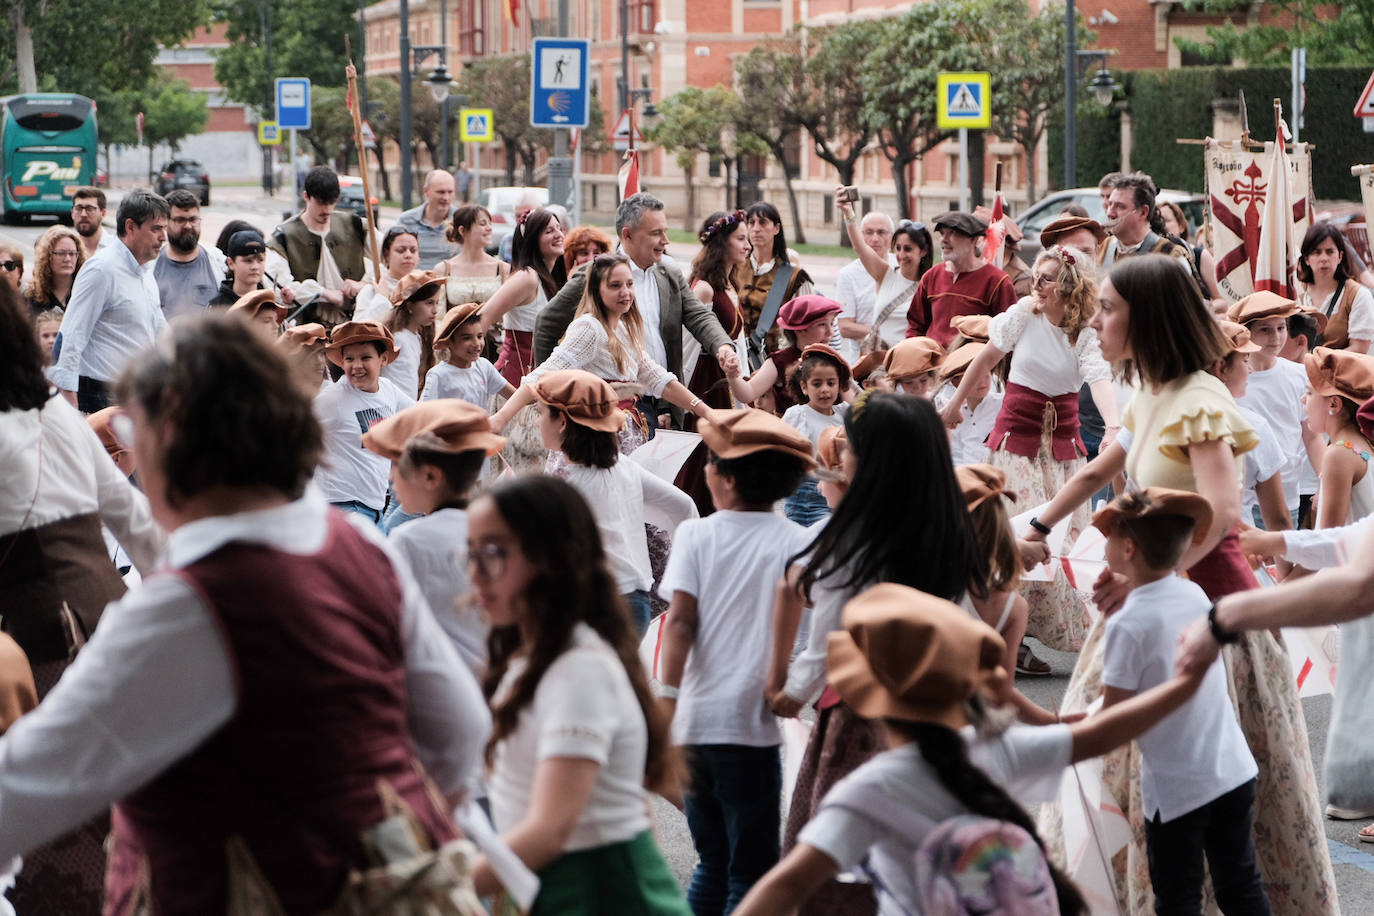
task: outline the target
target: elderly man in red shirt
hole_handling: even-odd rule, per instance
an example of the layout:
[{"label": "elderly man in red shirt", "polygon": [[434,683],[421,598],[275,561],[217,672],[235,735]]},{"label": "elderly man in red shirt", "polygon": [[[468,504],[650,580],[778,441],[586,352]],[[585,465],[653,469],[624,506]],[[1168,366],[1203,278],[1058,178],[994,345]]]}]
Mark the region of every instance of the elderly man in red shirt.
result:
[{"label": "elderly man in red shirt", "polygon": [[908,337],[929,336],[946,348],[957,334],[950,324],[952,319],[964,315],[997,315],[1015,302],[1017,298],[1011,281],[1001,269],[985,261],[984,252],[987,223],[969,213],[953,211],[942,214],[933,223],[940,235],[941,262],[922,275],[908,312]]}]

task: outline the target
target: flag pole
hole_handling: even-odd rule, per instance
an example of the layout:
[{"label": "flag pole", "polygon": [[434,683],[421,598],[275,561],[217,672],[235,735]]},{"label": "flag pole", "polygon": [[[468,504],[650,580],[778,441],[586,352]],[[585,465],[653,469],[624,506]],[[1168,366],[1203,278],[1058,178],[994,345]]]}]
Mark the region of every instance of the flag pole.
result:
[{"label": "flag pole", "polygon": [[373,262],[374,283],[380,284],[381,279],[379,250],[376,233],[375,219],[376,213],[373,208],[368,171],[366,164],[366,149],[363,141],[362,124],[357,86],[357,71],[351,57],[351,43],[350,38],[346,33],[344,37],[348,62],[346,66],[348,108],[351,113],[354,131],[355,144],[359,154],[360,170],[363,186],[370,248]]}]

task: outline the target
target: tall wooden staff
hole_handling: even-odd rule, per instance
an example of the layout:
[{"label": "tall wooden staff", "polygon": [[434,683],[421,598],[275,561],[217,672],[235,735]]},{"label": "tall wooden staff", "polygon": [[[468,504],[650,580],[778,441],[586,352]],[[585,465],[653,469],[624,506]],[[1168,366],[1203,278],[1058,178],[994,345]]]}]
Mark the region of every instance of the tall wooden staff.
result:
[{"label": "tall wooden staff", "polygon": [[374,283],[381,284],[380,259],[372,200],[362,129],[362,123],[357,86],[357,71],[351,59],[351,42],[349,36],[344,34],[348,62],[346,66],[347,88],[347,105],[351,113],[354,130],[355,143],[359,156],[361,177],[363,184],[370,247],[374,271]]}]

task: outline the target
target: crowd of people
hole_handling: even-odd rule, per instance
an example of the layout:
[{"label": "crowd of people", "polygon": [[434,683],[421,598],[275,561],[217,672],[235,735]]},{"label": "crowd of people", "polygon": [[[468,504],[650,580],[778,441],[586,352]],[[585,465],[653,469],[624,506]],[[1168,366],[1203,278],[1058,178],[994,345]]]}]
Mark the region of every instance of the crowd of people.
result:
[{"label": "crowd of people", "polygon": [[[209,246],[194,195],[126,192],[107,231],[104,192],[77,191],[72,222],[42,234],[25,284],[24,251],[0,247],[0,455],[0,843],[17,912],[710,914],[1087,913],[1067,860],[1060,776],[1076,762],[1101,757],[1102,784],[1133,834],[1108,867],[1121,913],[1339,913],[1323,818],[1374,819],[1366,693],[1350,675],[1374,649],[1363,607],[1374,585],[1374,537],[1352,554],[1350,529],[1374,514],[1374,299],[1339,228],[1314,223],[1301,246],[1296,300],[1270,292],[1220,300],[1211,257],[1140,172],[1103,179],[1104,223],[1073,207],[1045,228],[1033,264],[1021,261],[1014,229],[990,252],[988,212],[943,212],[927,226],[835,200],[857,257],[821,295],[767,202],[705,218],[690,265],[669,258],[665,203],[643,192],[621,202],[612,235],[526,201],[504,257],[490,254],[491,213],[455,202],[454,176],[439,169],[424,178],[425,201],[380,235],[380,264],[370,265],[363,220],[337,209],[338,176],[321,166],[302,176],[302,211],[269,231],[236,220]],[[1281,625],[1339,622],[1341,646],[1323,806]],[[699,860],[684,894],[655,842],[651,792],[681,807]],[[1078,655],[1062,708],[1044,710],[1015,686],[1052,670],[1026,639]],[[1106,540],[1096,582],[1074,581],[1058,558],[1088,533]],[[668,470],[636,453],[668,434],[692,434]],[[783,720],[808,728],[794,780],[784,780]],[[1284,583],[1260,591],[1254,568],[1263,560]],[[1035,514],[1016,531],[1010,507]]]}]

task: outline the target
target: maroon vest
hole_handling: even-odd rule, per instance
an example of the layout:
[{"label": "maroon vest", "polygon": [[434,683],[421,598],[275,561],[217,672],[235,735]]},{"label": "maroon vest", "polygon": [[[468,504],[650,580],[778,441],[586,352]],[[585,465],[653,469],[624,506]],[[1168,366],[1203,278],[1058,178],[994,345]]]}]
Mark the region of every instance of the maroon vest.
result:
[{"label": "maroon vest", "polygon": [[106,882],[106,913],[126,913],[144,896],[157,914],[210,914],[225,911],[227,839],[240,836],[287,913],[315,913],[334,902],[350,869],[368,866],[358,835],[386,817],[377,787],[384,780],[403,799],[436,846],[457,834],[416,761],[408,728],[406,683],[401,632],[402,587],[384,553],[352,528],[341,513],[331,510],[324,549],[312,556],[291,555],[256,544],[230,543],[180,572],[219,623],[236,675],[239,701],[233,718],[196,750],[115,806],[112,850]]}]

